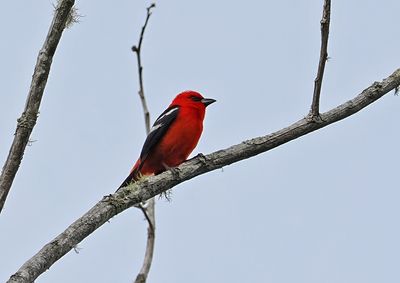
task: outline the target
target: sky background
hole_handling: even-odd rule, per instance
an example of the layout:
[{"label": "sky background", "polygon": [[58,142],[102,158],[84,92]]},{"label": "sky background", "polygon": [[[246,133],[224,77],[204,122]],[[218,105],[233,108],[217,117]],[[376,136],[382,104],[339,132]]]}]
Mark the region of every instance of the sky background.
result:
[{"label": "sky background", "polygon": [[[179,283],[218,282],[328,283],[333,282],[400,282],[399,169],[399,140],[400,98],[392,92],[354,116],[255,157],[195,178],[174,188],[171,202],[162,199],[157,202],[157,233],[154,262],[147,282]],[[0,218],[0,282],[4,282],[28,259],[104,196],[113,192],[125,177],[139,154],[145,135],[141,105],[137,95],[138,86],[136,58],[129,48],[137,42],[149,1],[77,1],[81,21],[65,32],[55,56],[40,110],[40,116],[31,137],[35,141],[27,150]],[[153,121],[180,91],[192,89],[217,100],[207,111],[202,138],[193,154],[213,152],[250,138],[270,133],[303,118],[309,110],[319,55],[322,0],[290,1],[171,1],[158,1],[145,34],[142,53],[146,97]],[[326,111],[352,98],[374,82],[384,78],[400,67],[399,0],[351,1],[333,1],[329,50],[321,100],[321,110]],[[0,20],[0,160],[3,165],[12,141],[17,119],[23,110],[38,52],[42,45],[53,15],[52,1],[1,1],[2,13]],[[70,251],[35,282],[132,282],[141,266],[145,246],[146,223],[140,211],[132,208],[115,217],[78,245],[80,254]]]}]

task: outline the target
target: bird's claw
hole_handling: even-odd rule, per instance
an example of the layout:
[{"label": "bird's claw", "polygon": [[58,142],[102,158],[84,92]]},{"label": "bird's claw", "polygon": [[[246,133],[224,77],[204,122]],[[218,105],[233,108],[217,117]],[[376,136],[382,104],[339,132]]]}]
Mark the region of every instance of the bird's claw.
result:
[{"label": "bird's claw", "polygon": [[179,179],[180,175],[180,169],[177,167],[173,167],[169,168],[170,171],[171,172],[174,178],[175,179]]},{"label": "bird's claw", "polygon": [[201,153],[200,153],[195,157],[204,165],[206,165],[207,159],[205,155]]}]

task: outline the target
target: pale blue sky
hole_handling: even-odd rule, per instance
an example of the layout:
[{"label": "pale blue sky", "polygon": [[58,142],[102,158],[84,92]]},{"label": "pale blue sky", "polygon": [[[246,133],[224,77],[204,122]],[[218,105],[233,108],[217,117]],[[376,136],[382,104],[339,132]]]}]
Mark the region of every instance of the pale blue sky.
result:
[{"label": "pale blue sky", "polygon": [[[191,180],[174,188],[171,203],[162,200],[157,203],[157,235],[155,256],[148,282],[178,283],[217,282],[331,283],[338,282],[400,282],[399,173],[399,117],[400,99],[391,93],[354,116],[266,153]],[[56,54],[40,111],[40,116],[31,138],[36,141],[27,150],[0,220],[0,281],[3,282],[37,251],[104,196],[114,191],[125,177],[140,151],[145,135],[141,106],[137,96],[136,59],[130,48],[137,40],[149,1],[76,1],[82,15],[81,22],[65,32]],[[323,1],[159,1],[151,19],[142,45],[146,94],[153,120],[179,91],[193,89],[219,101],[208,108],[202,138],[194,153],[208,153],[281,128],[308,114],[319,54],[320,38],[319,24]],[[353,97],[374,82],[387,76],[400,67],[399,0],[343,1],[333,1],[329,55],[323,87],[321,108],[325,111]],[[52,17],[52,1],[2,1],[0,60],[0,163],[4,162],[12,140],[16,122],[23,108],[37,54],[42,44]],[[103,226],[79,245],[80,253],[70,252],[38,278],[37,282],[131,282],[139,269],[143,256],[147,225],[138,209],[130,209]]]}]

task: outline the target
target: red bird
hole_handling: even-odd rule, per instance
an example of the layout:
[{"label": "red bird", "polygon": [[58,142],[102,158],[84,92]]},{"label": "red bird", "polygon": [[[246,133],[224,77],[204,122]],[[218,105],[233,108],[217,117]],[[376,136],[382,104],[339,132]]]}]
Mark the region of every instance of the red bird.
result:
[{"label": "red bird", "polygon": [[129,185],[132,181],[136,181],[143,175],[156,175],[172,167],[176,167],[186,160],[197,144],[201,135],[203,128],[203,123],[206,107],[217,100],[205,98],[199,93],[194,91],[184,91],[176,96],[169,106],[157,119],[151,129],[145,141],[139,158],[132,169],[129,175],[124,181],[119,188]]}]

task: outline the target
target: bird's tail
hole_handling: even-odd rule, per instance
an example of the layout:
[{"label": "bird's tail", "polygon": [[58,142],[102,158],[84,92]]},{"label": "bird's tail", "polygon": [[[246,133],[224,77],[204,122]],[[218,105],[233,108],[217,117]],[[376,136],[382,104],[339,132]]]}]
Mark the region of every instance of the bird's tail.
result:
[{"label": "bird's tail", "polygon": [[117,190],[117,191],[123,187],[128,186],[130,183],[135,182],[139,180],[141,176],[140,169],[142,166],[140,159],[138,159],[128,176],[119,187]]}]

